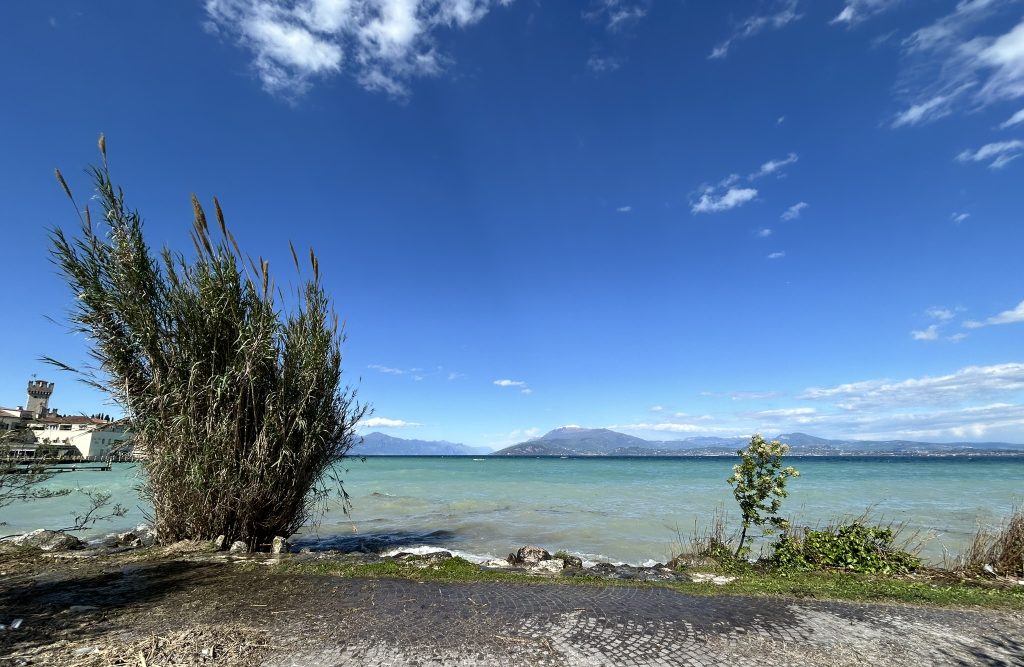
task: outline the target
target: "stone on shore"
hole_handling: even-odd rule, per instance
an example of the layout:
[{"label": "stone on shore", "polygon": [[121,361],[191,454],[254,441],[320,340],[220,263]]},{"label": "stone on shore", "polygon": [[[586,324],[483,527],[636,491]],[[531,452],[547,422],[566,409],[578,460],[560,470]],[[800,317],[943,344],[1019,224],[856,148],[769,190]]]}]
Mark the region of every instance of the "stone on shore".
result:
[{"label": "stone on shore", "polygon": [[83,541],[74,536],[64,532],[43,529],[39,529],[13,538],[7,541],[17,546],[37,548],[43,551],[55,552],[82,549],[86,545]]},{"label": "stone on shore", "polygon": [[523,546],[514,554],[510,554],[508,561],[515,565],[535,565],[540,562],[550,560],[552,557],[548,551],[542,548],[534,546]]},{"label": "stone on shore", "polygon": [[219,535],[214,539],[213,544],[216,550],[222,550],[225,544],[226,538],[224,535]]},{"label": "stone on shore", "polygon": [[249,546],[243,541],[239,540],[232,543],[230,547],[229,552],[234,553],[239,553],[244,554],[249,552]]},{"label": "stone on shore", "polygon": [[288,553],[290,548],[290,545],[285,537],[279,536],[275,536],[272,542],[271,553],[275,554]]},{"label": "stone on shore", "polygon": [[564,561],[560,558],[551,558],[549,559],[540,561],[530,566],[530,571],[541,573],[560,574],[564,568]]}]

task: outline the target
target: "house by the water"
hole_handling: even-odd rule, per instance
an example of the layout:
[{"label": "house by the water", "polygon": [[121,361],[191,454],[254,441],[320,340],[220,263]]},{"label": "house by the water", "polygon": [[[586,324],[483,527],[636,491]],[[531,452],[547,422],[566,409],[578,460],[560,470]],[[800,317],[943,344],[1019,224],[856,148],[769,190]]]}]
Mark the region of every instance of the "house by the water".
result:
[{"label": "house by the water", "polygon": [[121,424],[104,416],[63,415],[56,409],[48,406],[55,387],[54,383],[41,380],[31,380],[28,384],[26,405],[13,408],[0,408],[0,434],[9,436],[0,441],[0,445],[10,456],[31,458],[48,457],[80,457],[88,459],[102,459],[130,454],[130,435]]}]

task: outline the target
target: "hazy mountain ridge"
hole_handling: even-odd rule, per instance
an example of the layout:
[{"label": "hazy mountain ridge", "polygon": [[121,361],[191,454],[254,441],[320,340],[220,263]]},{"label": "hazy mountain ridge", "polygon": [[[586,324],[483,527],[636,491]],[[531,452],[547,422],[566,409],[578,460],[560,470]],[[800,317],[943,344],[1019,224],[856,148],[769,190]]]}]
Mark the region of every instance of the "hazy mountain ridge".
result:
[{"label": "hazy mountain ridge", "polygon": [[478,456],[490,454],[492,450],[482,447],[476,447],[444,441],[430,441],[398,438],[378,432],[374,432],[363,436],[362,441],[351,449],[350,456],[414,456],[447,455]]},{"label": "hazy mountain ridge", "polygon": [[[592,429],[569,427],[554,430],[538,438],[511,446],[492,453],[496,456],[658,456],[731,455],[747,444],[747,438],[697,437],[673,441],[650,441],[604,429]],[[793,455],[827,456],[856,455],[897,455],[908,456],[990,454],[1024,455],[1024,445],[1007,443],[973,443],[969,442],[937,443],[898,440],[886,441],[832,440],[801,433],[779,434],[773,438],[789,444]]]}]

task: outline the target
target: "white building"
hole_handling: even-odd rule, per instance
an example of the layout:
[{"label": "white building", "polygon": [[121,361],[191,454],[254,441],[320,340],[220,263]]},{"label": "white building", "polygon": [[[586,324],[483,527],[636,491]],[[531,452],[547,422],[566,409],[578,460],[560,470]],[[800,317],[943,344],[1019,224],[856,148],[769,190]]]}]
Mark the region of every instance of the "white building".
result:
[{"label": "white building", "polygon": [[48,403],[55,384],[40,380],[29,381],[27,408],[0,408],[0,434],[6,431],[21,430],[20,434],[6,445],[13,456],[35,457],[40,447],[44,447],[54,454],[60,456],[70,455],[93,459],[101,459],[120,454],[127,454],[130,449],[130,435],[123,426],[115,422],[95,417],[60,415],[56,409],[49,408]]}]

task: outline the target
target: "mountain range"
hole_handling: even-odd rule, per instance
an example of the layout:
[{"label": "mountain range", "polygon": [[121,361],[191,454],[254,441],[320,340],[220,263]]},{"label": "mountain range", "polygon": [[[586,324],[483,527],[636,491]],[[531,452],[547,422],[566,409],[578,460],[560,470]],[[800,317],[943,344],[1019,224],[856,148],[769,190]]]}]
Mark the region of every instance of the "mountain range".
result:
[{"label": "mountain range", "polygon": [[[648,440],[607,429],[595,429],[576,427],[561,427],[544,435],[494,452],[487,448],[443,441],[404,439],[377,432],[368,434],[349,452],[353,456],[590,456],[709,456],[732,455],[747,444],[748,438],[693,437],[680,440],[660,441]],[[944,456],[973,454],[1024,455],[1024,445],[994,442],[976,443],[969,442],[935,443],[903,440],[871,441],[844,439],[828,439],[796,432],[776,435],[773,439],[789,444],[793,455],[816,456],[896,455],[905,456]]]},{"label": "mountain range", "polygon": [[362,441],[354,446],[350,451],[350,456],[382,456],[453,455],[476,456],[491,454],[491,449],[443,441],[408,440],[391,436],[378,432],[373,432],[362,437]]},{"label": "mountain range", "polygon": [[[605,429],[591,429],[576,427],[562,427],[540,437],[494,452],[493,456],[659,456],[732,455],[747,444],[748,438],[695,437],[671,441],[650,441]],[[778,434],[773,439],[789,444],[793,455],[909,455],[913,456],[993,453],[998,454],[1024,454],[1024,445],[1005,443],[934,443],[900,440],[884,441],[832,440],[801,433]]]}]

